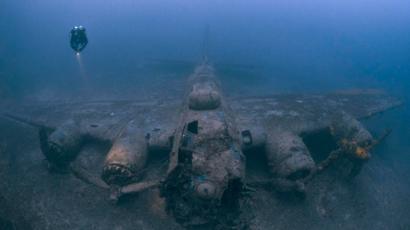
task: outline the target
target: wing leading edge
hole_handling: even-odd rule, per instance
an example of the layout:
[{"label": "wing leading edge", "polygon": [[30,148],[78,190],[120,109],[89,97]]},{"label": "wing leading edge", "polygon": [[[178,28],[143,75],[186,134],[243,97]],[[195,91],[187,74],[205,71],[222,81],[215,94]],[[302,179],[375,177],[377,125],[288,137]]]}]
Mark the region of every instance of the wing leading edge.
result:
[{"label": "wing leading edge", "polygon": [[278,95],[263,97],[246,98],[242,99],[238,98],[231,101],[231,107],[237,116],[237,123],[243,129],[261,129],[268,126],[283,129],[299,134],[303,132],[309,132],[325,128],[329,126],[331,122],[338,118],[342,111],[357,119],[362,119],[399,106],[403,103],[396,98],[387,95],[381,92],[366,91],[362,92],[358,92],[346,92],[323,95],[298,95],[294,94],[284,95]]},{"label": "wing leading edge", "polygon": [[103,101],[99,102],[73,103],[37,103],[9,106],[2,115],[28,125],[39,127],[45,127],[49,129],[54,130],[63,125],[69,121],[76,123],[82,130],[82,132],[87,133],[95,138],[111,141],[115,139],[129,122],[132,121],[141,129],[145,131],[162,129],[168,128],[173,129],[174,120],[177,115],[180,102],[176,101],[158,102],[119,101],[108,102]]}]

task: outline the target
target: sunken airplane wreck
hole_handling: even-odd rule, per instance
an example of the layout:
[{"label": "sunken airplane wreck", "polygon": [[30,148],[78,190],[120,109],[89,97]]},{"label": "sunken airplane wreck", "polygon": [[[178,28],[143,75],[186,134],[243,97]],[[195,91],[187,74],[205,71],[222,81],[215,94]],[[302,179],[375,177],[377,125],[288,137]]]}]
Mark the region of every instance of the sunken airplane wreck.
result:
[{"label": "sunken airplane wreck", "polygon": [[[86,182],[111,191],[110,199],[116,201],[125,195],[141,192],[156,187],[161,191],[161,196],[165,199],[167,210],[178,222],[187,227],[201,225],[213,226],[218,225],[230,226],[247,224],[238,222],[236,217],[227,213],[240,213],[242,193],[248,189],[246,177],[246,157],[243,152],[258,149],[251,154],[265,154],[271,178],[268,182],[280,191],[303,193],[305,184],[318,173],[330,166],[343,164],[343,176],[352,177],[359,173],[362,166],[370,157],[369,151],[377,142],[357,119],[369,116],[399,105],[398,100],[378,92],[355,92],[324,95],[278,95],[261,97],[229,99],[224,97],[212,65],[205,59],[196,68],[188,80],[186,95],[181,101],[173,101],[158,103],[151,103],[134,101],[77,103],[57,105],[49,104],[32,108],[26,116],[20,116],[18,111],[11,111],[6,116],[13,119],[39,127],[41,149],[47,159],[51,171],[69,172]],[[95,170],[88,170],[87,164],[79,165],[76,160],[81,149],[89,143],[97,141],[108,142],[111,146],[98,176]],[[305,137],[315,138],[315,134],[324,130],[329,133],[338,147],[320,161],[314,161],[304,141]],[[155,152],[165,152],[169,154],[166,169],[161,177],[153,179],[141,178],[146,167],[148,156]],[[327,145],[318,140],[317,145]]]}]

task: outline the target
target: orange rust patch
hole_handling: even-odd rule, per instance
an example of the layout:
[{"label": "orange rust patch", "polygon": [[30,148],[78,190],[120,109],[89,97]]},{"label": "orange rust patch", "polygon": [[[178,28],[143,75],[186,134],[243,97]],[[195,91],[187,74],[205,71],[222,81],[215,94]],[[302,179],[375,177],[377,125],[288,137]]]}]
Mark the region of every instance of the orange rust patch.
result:
[{"label": "orange rust patch", "polygon": [[368,152],[365,148],[361,147],[357,147],[355,152],[356,156],[362,159],[367,159],[369,157]]}]

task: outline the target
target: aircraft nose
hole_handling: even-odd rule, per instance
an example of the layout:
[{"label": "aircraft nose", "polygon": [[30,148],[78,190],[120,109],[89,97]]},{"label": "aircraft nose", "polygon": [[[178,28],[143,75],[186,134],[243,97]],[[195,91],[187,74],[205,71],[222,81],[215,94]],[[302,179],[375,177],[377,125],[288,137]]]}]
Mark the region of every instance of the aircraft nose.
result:
[{"label": "aircraft nose", "polygon": [[199,197],[205,199],[211,199],[216,198],[217,193],[216,188],[216,187],[213,183],[209,181],[206,181],[201,183],[196,186],[196,192]]}]

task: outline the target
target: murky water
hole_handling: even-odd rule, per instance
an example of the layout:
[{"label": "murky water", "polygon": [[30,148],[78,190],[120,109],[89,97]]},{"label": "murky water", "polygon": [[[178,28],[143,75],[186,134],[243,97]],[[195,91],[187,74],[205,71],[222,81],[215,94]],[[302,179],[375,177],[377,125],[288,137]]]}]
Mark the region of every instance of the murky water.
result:
[{"label": "murky water", "polygon": [[[143,100],[150,101],[180,98],[183,94],[185,80],[195,64],[201,59],[203,33],[206,27],[210,28],[209,57],[216,66],[225,94],[229,97],[283,93],[324,93],[344,89],[378,88],[404,100],[402,107],[363,121],[376,137],[389,127],[393,130],[390,136],[374,150],[373,158],[352,184],[330,181],[311,190],[319,194],[329,190],[330,196],[308,196],[306,201],[294,203],[275,198],[268,191],[258,191],[255,203],[256,219],[254,228],[259,229],[347,229],[409,229],[410,200],[407,195],[410,190],[410,111],[408,106],[410,81],[410,3],[398,0],[321,1],[189,1],[185,0],[167,1],[67,1],[35,0],[23,1],[1,0],[0,8],[0,105],[57,101],[69,102],[123,100]],[[180,228],[161,214],[146,217],[138,199],[119,207],[107,205],[103,193],[82,210],[81,198],[90,199],[99,191],[65,176],[49,178],[45,170],[37,141],[36,130],[2,119],[0,123],[0,155],[0,202],[7,201],[7,210],[0,209],[0,215],[5,212],[16,213],[37,229],[126,229],[129,223],[147,229],[160,229],[165,225]],[[89,43],[78,59],[69,46],[69,31],[75,25],[86,26]],[[87,220],[75,221],[76,215],[69,215],[64,206],[55,208],[53,202],[63,205],[74,201],[79,215],[88,215]],[[51,202],[43,202],[49,183],[59,188],[52,192]],[[142,199],[151,199],[147,193]],[[324,175],[323,181],[331,180]],[[40,217],[34,212],[39,209]]]}]

